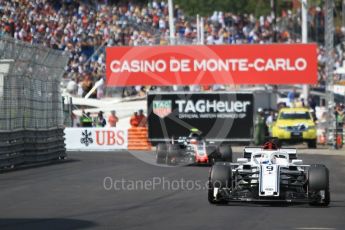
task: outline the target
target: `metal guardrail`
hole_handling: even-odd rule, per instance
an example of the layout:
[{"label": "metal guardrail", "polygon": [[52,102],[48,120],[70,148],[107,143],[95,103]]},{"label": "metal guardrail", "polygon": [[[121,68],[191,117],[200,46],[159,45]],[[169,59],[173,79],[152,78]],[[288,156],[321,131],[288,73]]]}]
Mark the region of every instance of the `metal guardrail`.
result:
[{"label": "metal guardrail", "polygon": [[62,159],[66,157],[63,129],[53,129],[55,130],[37,131],[25,131],[3,132],[0,133],[0,168],[12,167],[17,165],[30,163],[34,163],[53,160]]}]

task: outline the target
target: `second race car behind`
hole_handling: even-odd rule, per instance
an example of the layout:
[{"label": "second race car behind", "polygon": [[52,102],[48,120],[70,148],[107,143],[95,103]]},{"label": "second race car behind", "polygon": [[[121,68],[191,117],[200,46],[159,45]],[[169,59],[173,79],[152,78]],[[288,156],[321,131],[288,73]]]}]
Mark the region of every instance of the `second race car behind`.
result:
[{"label": "second race car behind", "polygon": [[218,145],[214,143],[208,142],[200,135],[196,129],[192,129],[190,135],[187,137],[180,137],[177,139],[172,139],[171,143],[161,143],[157,145],[156,150],[156,162],[159,164],[166,164],[170,165],[179,164],[207,164],[212,165],[217,161],[221,161],[232,162],[232,149],[230,144],[223,143]]}]

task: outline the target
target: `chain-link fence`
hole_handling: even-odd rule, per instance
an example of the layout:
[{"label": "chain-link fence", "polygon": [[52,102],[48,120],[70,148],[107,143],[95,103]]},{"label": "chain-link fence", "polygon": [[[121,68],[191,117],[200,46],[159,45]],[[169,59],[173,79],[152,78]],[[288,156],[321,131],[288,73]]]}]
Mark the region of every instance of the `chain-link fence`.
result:
[{"label": "chain-link fence", "polygon": [[[28,160],[23,158],[18,161],[17,156],[30,156],[31,161],[47,159],[47,154],[52,154],[50,158],[54,158],[58,155],[64,154],[63,133],[63,122],[62,103],[60,89],[60,81],[69,57],[60,51],[26,43],[9,38],[1,37],[0,40],[0,141],[0,167],[10,164],[15,164],[5,161],[15,155],[17,160],[15,163],[22,163]],[[59,152],[50,151],[54,146]],[[10,149],[14,142],[17,148]],[[22,143],[20,149],[17,143]],[[35,157],[39,155],[42,157]]]}]

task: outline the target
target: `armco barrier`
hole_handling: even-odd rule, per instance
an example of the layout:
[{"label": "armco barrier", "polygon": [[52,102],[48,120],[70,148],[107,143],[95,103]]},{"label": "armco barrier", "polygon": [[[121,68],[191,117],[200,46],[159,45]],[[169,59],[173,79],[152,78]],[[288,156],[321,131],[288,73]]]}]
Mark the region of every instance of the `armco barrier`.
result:
[{"label": "armco barrier", "polygon": [[0,135],[0,168],[2,168],[20,164],[24,162],[24,145],[23,132],[1,132]]},{"label": "armco barrier", "polygon": [[18,165],[28,163],[34,163],[59,159],[66,157],[65,147],[63,135],[63,129],[51,129],[53,130],[36,131],[24,131],[4,132],[0,132],[0,168],[4,168]]},{"label": "armco barrier", "polygon": [[63,129],[52,129],[54,130],[34,131],[26,131],[26,134],[24,138],[24,163],[31,163],[51,160],[58,159],[66,157],[65,148],[64,138],[64,134]]},{"label": "armco barrier", "polygon": [[148,131],[147,127],[130,127],[132,128],[128,129],[128,150],[151,150],[151,145],[148,139]]}]

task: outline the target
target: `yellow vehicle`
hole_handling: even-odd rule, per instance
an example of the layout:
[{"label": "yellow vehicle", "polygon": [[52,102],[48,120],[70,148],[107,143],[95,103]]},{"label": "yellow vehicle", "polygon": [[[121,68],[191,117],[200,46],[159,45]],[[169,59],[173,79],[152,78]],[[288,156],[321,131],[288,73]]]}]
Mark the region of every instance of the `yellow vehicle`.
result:
[{"label": "yellow vehicle", "polygon": [[316,142],[317,138],[316,127],[313,119],[309,111],[309,109],[305,108],[282,108],[279,112],[277,119],[272,128],[272,137],[278,139],[280,143],[285,142],[294,143],[303,142],[307,142],[309,148],[316,148]]}]

